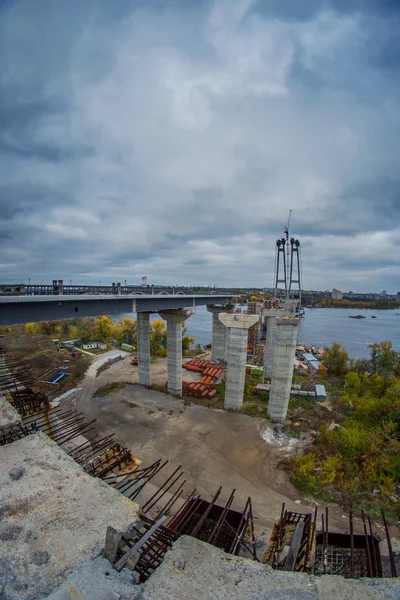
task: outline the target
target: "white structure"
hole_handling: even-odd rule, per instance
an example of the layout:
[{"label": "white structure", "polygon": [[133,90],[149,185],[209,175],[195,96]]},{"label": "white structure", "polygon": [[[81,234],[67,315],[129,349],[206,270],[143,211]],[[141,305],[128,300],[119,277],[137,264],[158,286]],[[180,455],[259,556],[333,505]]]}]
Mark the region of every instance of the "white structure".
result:
[{"label": "white structure", "polygon": [[192,312],[187,310],[172,310],[168,311],[159,312],[160,317],[167,321],[167,360],[168,382],[168,392],[173,395],[182,396],[182,325],[185,320],[192,315]]},{"label": "white structure", "polygon": [[212,341],[211,360],[217,362],[226,361],[228,341],[228,330],[220,320],[218,316],[222,313],[229,313],[233,312],[233,307],[213,306],[207,306],[208,312],[212,313]]},{"label": "white structure", "polygon": [[274,338],[274,352],[271,387],[268,408],[268,416],[275,422],[283,423],[285,421],[287,412],[293,375],[295,353],[297,342],[299,319],[292,317],[282,317],[276,319],[276,330]]},{"label": "white structure", "polygon": [[343,298],[343,293],[339,290],[334,288],[332,291],[332,299],[335,300],[342,300]]},{"label": "white structure", "polygon": [[259,319],[259,315],[237,314],[230,314],[226,313],[219,313],[219,319],[228,330],[228,347],[227,358],[226,381],[224,408],[229,409],[240,410],[243,405],[243,397],[245,377],[247,350],[248,332],[249,327],[255,324]]},{"label": "white structure", "polygon": [[90,342],[92,343],[84,344],[83,345],[83,349],[86,350],[95,349],[97,348],[105,350],[107,349],[107,344],[100,342]]}]

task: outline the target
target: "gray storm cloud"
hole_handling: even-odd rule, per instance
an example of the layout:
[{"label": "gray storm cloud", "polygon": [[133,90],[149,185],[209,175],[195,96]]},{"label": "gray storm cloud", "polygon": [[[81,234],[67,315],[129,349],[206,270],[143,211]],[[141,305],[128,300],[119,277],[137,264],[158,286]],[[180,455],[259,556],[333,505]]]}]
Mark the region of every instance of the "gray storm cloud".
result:
[{"label": "gray storm cloud", "polygon": [[272,284],[275,238],[281,235],[289,210],[293,209],[293,232],[302,240],[305,288],[384,289],[397,291],[400,205],[399,144],[400,46],[397,40],[400,14],[394,2],[310,2],[301,10],[298,2],[217,1],[213,2],[67,2],[42,0],[38,3],[8,2],[0,16],[0,281],[67,279],[83,281],[137,281],[146,273],[150,282],[263,286]]}]

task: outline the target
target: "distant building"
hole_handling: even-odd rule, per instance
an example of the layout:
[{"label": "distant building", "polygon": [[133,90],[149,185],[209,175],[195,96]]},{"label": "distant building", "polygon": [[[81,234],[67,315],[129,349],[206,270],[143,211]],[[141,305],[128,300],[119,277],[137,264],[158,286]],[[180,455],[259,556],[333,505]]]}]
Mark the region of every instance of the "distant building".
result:
[{"label": "distant building", "polygon": [[397,293],[396,297],[397,301],[400,301],[400,291],[398,292]]},{"label": "distant building", "polygon": [[332,299],[335,300],[342,300],[343,298],[343,293],[339,290],[334,288],[332,291]]}]

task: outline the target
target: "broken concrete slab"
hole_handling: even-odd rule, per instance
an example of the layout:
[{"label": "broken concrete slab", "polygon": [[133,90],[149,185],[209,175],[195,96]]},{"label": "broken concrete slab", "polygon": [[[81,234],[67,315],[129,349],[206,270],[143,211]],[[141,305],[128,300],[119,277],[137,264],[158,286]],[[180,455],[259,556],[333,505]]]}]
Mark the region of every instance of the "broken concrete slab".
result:
[{"label": "broken concrete slab", "polygon": [[20,416],[13,406],[12,406],[4,396],[0,396],[0,428],[4,428],[9,427],[20,424],[22,420]]},{"label": "broken concrete slab", "polygon": [[[42,598],[63,582],[66,572],[78,567],[81,563],[97,557],[103,549],[106,531],[109,525],[124,531],[131,522],[137,519],[138,505],[122,495],[99,479],[89,476],[56,444],[39,432],[1,448],[0,478],[0,581],[3,586],[3,597],[21,600]],[[9,472],[15,465],[24,470],[23,477],[17,480],[11,479]]]},{"label": "broken concrete slab", "polygon": [[400,579],[373,579],[351,580],[336,576],[327,576],[317,577],[306,574],[273,570],[270,566],[230,555],[210,545],[187,536],[182,536],[167,553],[162,564],[146,582],[141,600],[220,600],[331,600],[335,598],[342,600],[393,600],[400,597]]},{"label": "broken concrete slab", "polygon": [[144,586],[132,584],[132,573],[124,568],[120,573],[113,569],[108,560],[98,556],[95,560],[82,563],[81,567],[68,574],[65,582],[48,596],[46,600],[132,600],[139,599]]}]

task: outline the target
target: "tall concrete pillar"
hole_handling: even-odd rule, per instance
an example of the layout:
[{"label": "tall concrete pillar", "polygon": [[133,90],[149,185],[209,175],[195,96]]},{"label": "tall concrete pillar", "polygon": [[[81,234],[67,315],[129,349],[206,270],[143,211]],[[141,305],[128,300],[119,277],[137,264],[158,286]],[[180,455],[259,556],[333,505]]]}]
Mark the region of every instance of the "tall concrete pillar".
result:
[{"label": "tall concrete pillar", "polygon": [[208,312],[212,313],[212,339],[211,360],[217,362],[226,361],[228,340],[228,330],[219,319],[219,314],[224,313],[229,313],[233,312],[233,306],[225,306],[227,307],[219,306],[207,306]]},{"label": "tall concrete pillar", "polygon": [[168,311],[158,312],[162,319],[166,320],[167,324],[167,360],[168,382],[168,392],[173,395],[182,396],[182,324],[187,318],[191,316],[192,312],[185,310],[170,310]]},{"label": "tall concrete pillar", "polygon": [[137,315],[137,328],[138,350],[138,359],[139,381],[140,384],[150,386],[151,384],[150,361],[150,344],[149,321],[149,313],[139,312]]},{"label": "tall concrete pillar", "polygon": [[264,379],[273,377],[272,376],[274,349],[274,339],[276,331],[276,319],[280,317],[285,317],[290,315],[290,311],[285,309],[268,309],[263,311],[262,315],[267,317],[267,324],[266,341],[264,351]]},{"label": "tall concrete pillar", "polygon": [[274,339],[276,328],[276,317],[269,316],[267,320],[267,324],[266,341],[264,351],[264,378],[272,378],[273,357]]},{"label": "tall concrete pillar", "polygon": [[268,408],[268,416],[275,422],[282,423],[285,421],[287,412],[293,375],[295,352],[297,343],[299,319],[292,317],[282,317],[276,319],[276,331],[274,337],[274,351],[272,375],[271,387]]},{"label": "tall concrete pillar", "polygon": [[240,410],[243,405],[243,399],[247,353],[248,329],[259,320],[259,315],[237,314],[232,314],[222,313],[218,315],[220,320],[228,330],[228,349],[227,358],[226,381],[224,408],[229,409]]}]

